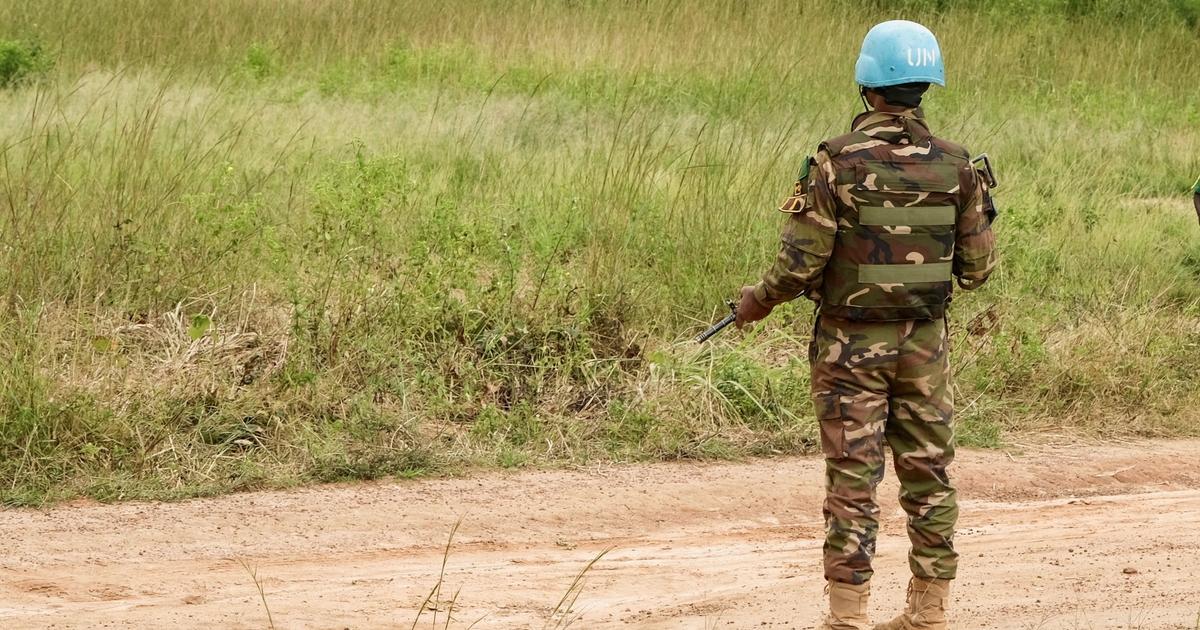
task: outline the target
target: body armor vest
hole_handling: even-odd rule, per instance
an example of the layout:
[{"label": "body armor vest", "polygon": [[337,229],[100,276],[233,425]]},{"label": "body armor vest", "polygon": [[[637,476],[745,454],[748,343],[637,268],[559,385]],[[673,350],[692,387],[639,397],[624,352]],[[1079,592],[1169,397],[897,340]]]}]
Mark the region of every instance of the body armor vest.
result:
[{"label": "body armor vest", "polygon": [[822,315],[862,321],[892,321],[942,318],[951,297],[957,218],[963,210],[963,191],[971,185],[969,155],[961,146],[934,138],[920,119],[871,113],[878,124],[872,127],[870,117],[858,131],[827,141],[820,146],[829,154],[836,177],[837,234],[832,254],[824,272],[820,298]]}]

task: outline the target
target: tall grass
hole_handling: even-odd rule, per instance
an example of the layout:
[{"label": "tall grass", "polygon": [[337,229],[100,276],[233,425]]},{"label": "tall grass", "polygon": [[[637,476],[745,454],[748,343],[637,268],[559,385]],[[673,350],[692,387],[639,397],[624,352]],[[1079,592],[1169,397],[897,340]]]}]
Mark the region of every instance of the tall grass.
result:
[{"label": "tall grass", "polygon": [[926,105],[935,131],[992,155],[999,169],[1003,268],[984,290],[955,300],[961,438],[968,444],[996,445],[1006,432],[1045,429],[1108,435],[1196,435],[1200,252],[1186,192],[1200,166],[1200,106],[1194,96],[1200,43],[1187,1],[1150,3],[1134,14],[1109,2],[952,3],[716,2],[368,2],[223,0],[182,5],[51,0],[0,6],[0,40],[38,43],[54,59],[0,94],[0,405],[0,493],[13,504],[81,493],[104,498],[183,495],[316,480],[423,474],[450,466],[806,452],[815,444],[804,365],[809,306],[788,306],[746,339],[730,334],[704,350],[685,342],[719,310],[720,299],[763,271],[775,247],[778,203],[801,161],[822,138],[842,131],[859,106],[850,74],[857,44],[870,24],[889,17],[920,18],[941,35],[949,65],[949,89],[935,91]]}]

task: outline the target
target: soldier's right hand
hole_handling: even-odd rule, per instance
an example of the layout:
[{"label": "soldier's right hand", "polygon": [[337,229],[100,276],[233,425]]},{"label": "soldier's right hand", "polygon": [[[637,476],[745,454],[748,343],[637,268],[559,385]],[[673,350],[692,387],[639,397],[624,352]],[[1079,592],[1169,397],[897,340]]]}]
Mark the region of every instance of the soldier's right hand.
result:
[{"label": "soldier's right hand", "polygon": [[741,290],[741,298],[737,308],[735,324],[739,329],[744,329],[748,324],[762,320],[770,314],[772,307],[764,305],[755,297],[755,286],[744,286]]}]

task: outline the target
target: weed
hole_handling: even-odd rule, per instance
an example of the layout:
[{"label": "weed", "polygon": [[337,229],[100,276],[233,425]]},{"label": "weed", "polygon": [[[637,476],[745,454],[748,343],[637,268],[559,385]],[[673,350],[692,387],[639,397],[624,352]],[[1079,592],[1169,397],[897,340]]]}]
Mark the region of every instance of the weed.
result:
[{"label": "weed", "polygon": [[251,567],[246,560],[239,560],[240,564],[247,572],[250,576],[260,597],[267,619],[268,623],[267,627],[271,630],[275,629],[272,615],[265,594],[265,589],[258,575],[257,567]]},{"label": "weed", "polygon": [[568,628],[580,620],[580,615],[574,609],[583,590],[586,576],[603,557],[612,551],[611,547],[601,551],[586,564],[574,578],[569,586],[552,611],[543,628],[557,630]]},{"label": "weed", "polygon": [[438,578],[435,584],[418,608],[417,614],[412,623],[411,630],[415,630],[423,615],[428,611],[432,613],[431,627],[437,628],[437,614],[445,607],[446,617],[444,624],[445,628],[449,628],[453,618],[453,610],[459,595],[459,590],[455,592],[449,600],[442,600],[446,569],[455,535],[462,523],[461,518],[451,527],[444,549]]}]

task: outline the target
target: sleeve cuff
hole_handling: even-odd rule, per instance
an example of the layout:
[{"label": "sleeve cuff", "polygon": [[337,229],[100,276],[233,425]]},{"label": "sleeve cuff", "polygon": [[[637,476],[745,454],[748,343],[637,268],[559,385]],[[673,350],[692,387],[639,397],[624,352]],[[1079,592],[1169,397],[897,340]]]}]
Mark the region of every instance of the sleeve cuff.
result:
[{"label": "sleeve cuff", "polygon": [[765,282],[760,282],[754,287],[753,294],[754,299],[762,306],[766,308],[773,308],[778,305],[789,301],[795,298],[772,296],[772,293],[769,291]]}]

